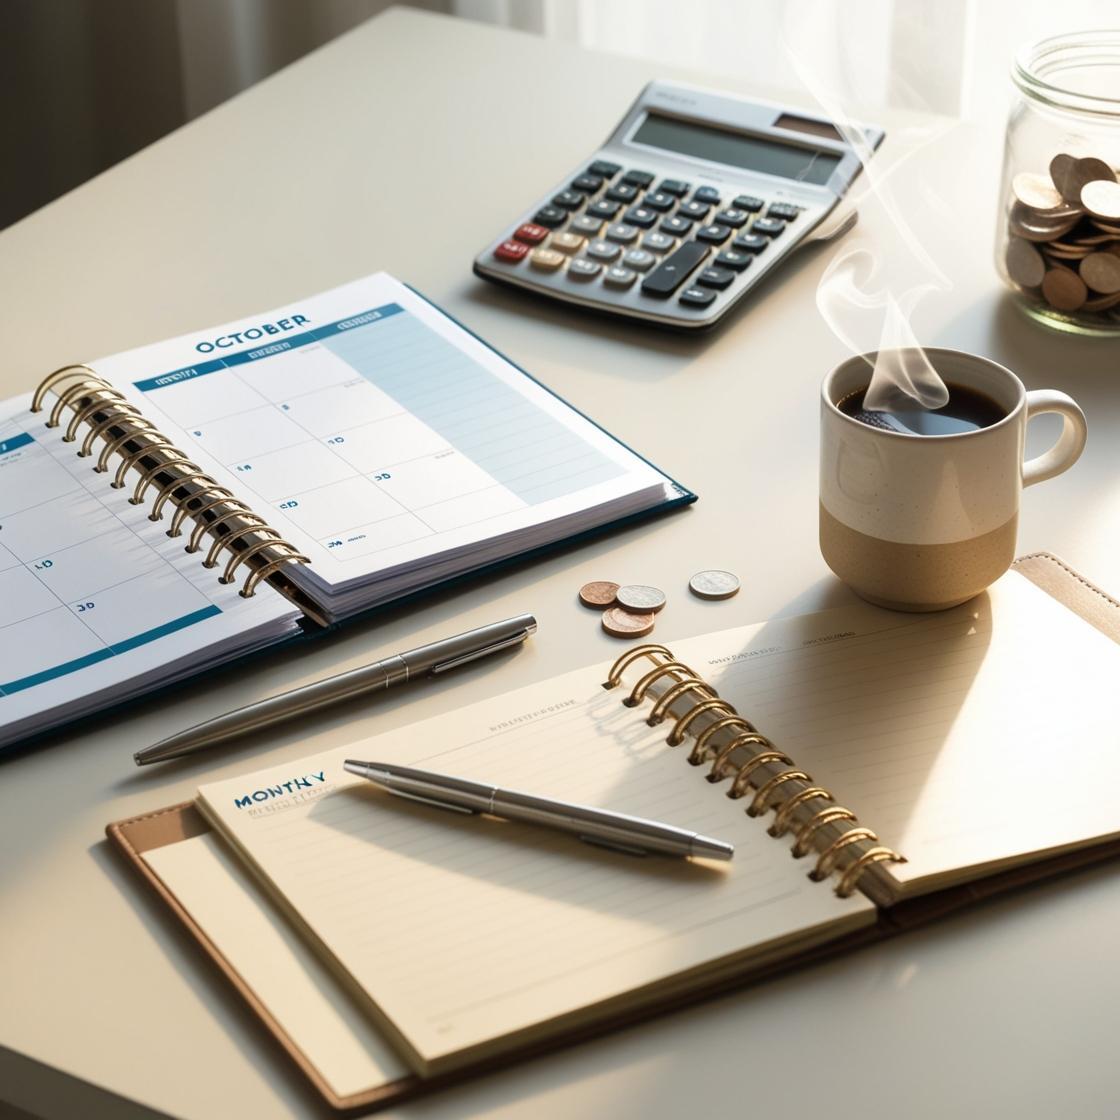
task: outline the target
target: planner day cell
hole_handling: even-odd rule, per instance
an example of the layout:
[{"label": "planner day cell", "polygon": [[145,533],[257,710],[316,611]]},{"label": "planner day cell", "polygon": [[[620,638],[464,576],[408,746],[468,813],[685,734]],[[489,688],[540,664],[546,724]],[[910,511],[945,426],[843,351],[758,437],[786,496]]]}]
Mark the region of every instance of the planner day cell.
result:
[{"label": "planner day cell", "polygon": [[55,608],[7,626],[0,633],[0,690],[8,691],[7,686],[17,682],[23,688],[31,678],[54,669],[61,671],[61,667],[89,656],[107,654],[105,645],[66,605],[58,604]]},{"label": "planner day cell", "polygon": [[119,524],[112,514],[81,489],[72,494],[4,518],[0,525],[0,538],[6,547],[25,563],[32,562],[78,543],[119,530]]},{"label": "planner day cell", "polygon": [[502,486],[496,484],[484,490],[432,505],[417,511],[417,515],[437,531],[442,532],[479,523],[501,514],[524,508],[525,502]]},{"label": "planner day cell", "polygon": [[220,418],[250,411],[267,403],[264,398],[249,385],[226,369],[212,372],[146,391],[146,397],[177,423],[188,430]]},{"label": "planner day cell", "polygon": [[53,552],[38,559],[36,575],[41,582],[63,601],[72,601],[166,567],[164,561],[143,542],[128,535],[114,533],[102,535]]},{"label": "planner day cell", "polygon": [[312,490],[276,503],[276,508],[314,538],[333,538],[353,525],[369,525],[403,513],[401,505],[385,492],[382,485],[366,477],[358,476]]},{"label": "planner day cell", "polygon": [[22,566],[0,571],[0,642],[6,641],[2,628],[56,608],[60,605],[58,597],[28,568]]},{"label": "planner day cell", "polygon": [[79,492],[82,485],[64,467],[52,459],[47,451],[37,445],[27,445],[19,451],[0,455],[0,519]]},{"label": "planner day cell", "polygon": [[433,534],[433,530],[416,516],[410,513],[406,513],[371,524],[353,526],[346,531],[320,541],[330,554],[338,559],[347,559],[389,550]]},{"label": "planner day cell", "polygon": [[355,379],[355,369],[319,344],[311,344],[290,352],[270,356],[265,360],[250,362],[238,367],[236,376],[252,387],[264,398],[276,405],[308,392],[309,386],[319,390],[332,385],[340,385]]},{"label": "planner day cell", "polygon": [[[382,473],[386,476],[377,483],[383,491],[408,509],[418,510],[433,504],[432,498],[438,495],[440,504],[462,501],[465,508],[469,508],[471,495],[500,485],[494,478],[464,455],[451,449],[409,461]],[[515,501],[508,508],[521,508],[524,504],[511,495]]]},{"label": "planner day cell", "polygon": [[351,429],[343,434],[340,442],[331,445],[337,453],[363,474],[372,474],[390,470],[397,465],[446,450],[450,447],[444,438],[413,416],[404,414]]},{"label": "planner day cell", "polygon": [[290,448],[230,464],[240,487],[253,490],[271,502],[282,500],[355,476],[358,472],[325,444],[312,441]]},{"label": "planner day cell", "polygon": [[269,403],[248,412],[216,419],[189,430],[189,434],[198,442],[199,446],[224,464],[286,448],[309,441],[309,433],[284,412]]},{"label": "planner day cell", "polygon": [[403,413],[402,406],[374,385],[363,379],[351,380],[345,383],[302,394],[282,403],[279,407],[303,428],[315,436],[323,438],[369,423]]}]

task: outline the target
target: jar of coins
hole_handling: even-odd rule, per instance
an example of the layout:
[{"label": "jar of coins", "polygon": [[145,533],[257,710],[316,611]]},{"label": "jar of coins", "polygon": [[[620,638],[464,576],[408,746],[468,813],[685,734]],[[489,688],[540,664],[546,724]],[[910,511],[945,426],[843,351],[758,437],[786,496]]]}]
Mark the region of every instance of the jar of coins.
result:
[{"label": "jar of coins", "polygon": [[1087,335],[1120,336],[1120,131],[1120,31],[1073,33],[1044,40],[1021,51],[1011,74],[1019,92],[1007,125],[996,255],[997,268],[1027,314],[1057,329]]}]

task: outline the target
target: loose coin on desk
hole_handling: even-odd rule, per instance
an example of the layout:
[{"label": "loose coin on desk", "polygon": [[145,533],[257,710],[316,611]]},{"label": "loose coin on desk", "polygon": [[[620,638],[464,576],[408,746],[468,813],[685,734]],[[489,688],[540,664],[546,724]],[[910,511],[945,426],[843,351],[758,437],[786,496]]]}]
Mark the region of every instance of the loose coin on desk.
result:
[{"label": "loose coin on desk", "polygon": [[697,597],[708,600],[723,600],[734,596],[740,589],[740,580],[731,572],[720,570],[706,570],[694,574],[689,581],[689,588]]},{"label": "loose coin on desk", "polygon": [[602,614],[602,627],[610,635],[622,638],[642,637],[651,633],[654,628],[655,618],[652,613],[635,613],[620,607],[611,607]]},{"label": "loose coin on desk", "polygon": [[660,611],[666,604],[667,600],[665,594],[659,589],[653,586],[628,584],[618,588],[616,598],[619,605],[629,611],[639,613],[648,613],[652,614]]},{"label": "loose coin on desk", "polygon": [[584,605],[594,609],[603,609],[614,605],[620,584],[608,581],[591,581],[582,586],[579,591],[579,599]]}]

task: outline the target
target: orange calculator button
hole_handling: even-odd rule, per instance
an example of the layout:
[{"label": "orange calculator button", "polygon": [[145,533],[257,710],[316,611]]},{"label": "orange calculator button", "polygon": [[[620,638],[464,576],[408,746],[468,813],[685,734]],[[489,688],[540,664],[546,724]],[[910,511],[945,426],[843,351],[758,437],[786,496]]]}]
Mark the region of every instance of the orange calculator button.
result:
[{"label": "orange calculator button", "polygon": [[497,259],[511,263],[516,263],[520,261],[528,254],[530,246],[526,243],[507,238],[494,249],[494,255]]},{"label": "orange calculator button", "polygon": [[520,226],[513,235],[515,240],[531,244],[537,244],[543,241],[549,235],[549,230],[540,225],[532,223],[527,223]]}]

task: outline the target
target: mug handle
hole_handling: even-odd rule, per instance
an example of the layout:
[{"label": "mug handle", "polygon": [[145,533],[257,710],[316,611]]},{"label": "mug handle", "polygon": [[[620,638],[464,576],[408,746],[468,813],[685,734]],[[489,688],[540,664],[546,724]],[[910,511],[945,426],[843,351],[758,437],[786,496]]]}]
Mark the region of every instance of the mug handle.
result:
[{"label": "mug handle", "polygon": [[1057,390],[1034,390],[1026,393],[1026,417],[1028,422],[1032,417],[1045,413],[1059,413],[1063,419],[1062,432],[1053,446],[1041,455],[1026,461],[1022,468],[1022,481],[1024,487],[1052,478],[1062,473],[1075,463],[1083,451],[1087,436],[1087,426],[1083,411],[1071,397]]}]

